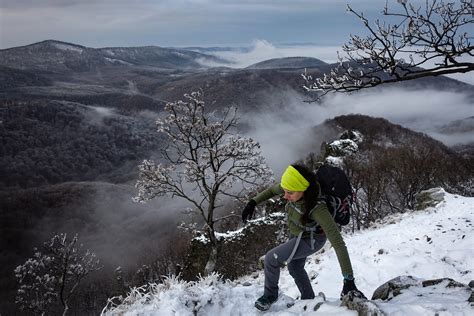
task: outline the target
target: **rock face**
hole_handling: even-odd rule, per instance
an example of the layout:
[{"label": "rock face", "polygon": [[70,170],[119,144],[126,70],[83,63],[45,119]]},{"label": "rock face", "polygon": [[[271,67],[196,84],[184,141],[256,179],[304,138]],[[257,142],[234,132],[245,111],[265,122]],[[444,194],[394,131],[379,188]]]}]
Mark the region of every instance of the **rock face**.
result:
[{"label": "rock face", "polygon": [[[222,275],[224,279],[234,279],[240,276],[248,274],[256,270],[258,265],[258,259],[272,248],[281,243],[281,240],[286,238],[284,214],[280,213],[273,213],[266,217],[249,221],[247,225],[240,230],[230,233],[218,235],[218,257],[215,271]],[[203,275],[204,269],[210,253],[210,245],[205,236],[199,236],[193,240],[181,276],[186,281],[196,280],[199,275]]]},{"label": "rock face", "polygon": [[445,192],[443,188],[434,188],[427,190],[423,191],[418,194],[416,202],[415,209],[420,210],[425,209],[429,207],[434,207],[438,204],[442,202],[444,199]]},{"label": "rock face", "polygon": [[377,288],[374,292],[371,301],[352,296],[350,293],[342,298],[341,305],[357,312],[359,316],[364,316],[389,315],[397,311],[403,311],[405,306],[405,311],[415,308],[421,313],[436,313],[448,310],[452,311],[459,310],[461,315],[467,304],[472,304],[474,300],[474,293],[471,287],[465,284],[461,283],[449,278],[444,278],[428,280],[419,279],[412,276],[399,276],[388,281]]},{"label": "rock face", "polygon": [[358,144],[363,140],[363,136],[358,131],[354,130],[345,130],[341,135],[339,139],[334,141],[330,143],[323,143],[321,148],[324,157],[330,156],[341,157],[354,153],[358,151]]}]

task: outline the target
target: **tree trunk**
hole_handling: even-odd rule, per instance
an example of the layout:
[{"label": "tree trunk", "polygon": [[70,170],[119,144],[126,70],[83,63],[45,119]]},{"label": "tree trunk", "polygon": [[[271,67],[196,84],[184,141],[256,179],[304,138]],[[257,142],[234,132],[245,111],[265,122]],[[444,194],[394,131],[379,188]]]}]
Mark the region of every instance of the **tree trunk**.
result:
[{"label": "tree trunk", "polygon": [[212,246],[208,261],[207,262],[205,268],[204,273],[206,276],[211,274],[211,273],[215,271],[216,264],[217,260],[217,245],[212,245]]},{"label": "tree trunk", "polygon": [[62,316],[66,316],[69,309],[68,304],[69,303],[65,303],[63,312]]},{"label": "tree trunk", "polygon": [[211,245],[211,249],[208,261],[207,262],[205,268],[204,273],[206,276],[210,274],[215,271],[217,259],[218,251],[217,246],[217,242],[213,227],[209,226],[208,227],[208,232],[207,230],[208,235]]}]

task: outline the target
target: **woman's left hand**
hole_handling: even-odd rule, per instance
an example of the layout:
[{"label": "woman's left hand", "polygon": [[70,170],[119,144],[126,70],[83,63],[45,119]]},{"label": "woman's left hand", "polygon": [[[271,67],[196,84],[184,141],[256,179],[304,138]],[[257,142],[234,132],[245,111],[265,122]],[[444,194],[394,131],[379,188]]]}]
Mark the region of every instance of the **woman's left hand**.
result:
[{"label": "woman's left hand", "polygon": [[367,299],[365,295],[359,290],[357,288],[355,284],[354,279],[344,279],[344,283],[342,292],[341,293],[341,298],[350,293],[352,293],[353,297],[364,298],[362,299]]},{"label": "woman's left hand", "polygon": [[247,221],[247,220],[251,219],[255,211],[255,208],[257,204],[254,200],[251,199],[247,204],[242,212],[242,220],[245,224]]}]

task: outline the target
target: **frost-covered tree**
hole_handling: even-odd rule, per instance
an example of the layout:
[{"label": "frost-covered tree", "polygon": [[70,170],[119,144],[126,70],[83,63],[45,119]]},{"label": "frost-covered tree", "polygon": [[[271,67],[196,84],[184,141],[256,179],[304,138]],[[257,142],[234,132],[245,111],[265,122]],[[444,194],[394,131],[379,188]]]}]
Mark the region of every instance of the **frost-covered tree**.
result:
[{"label": "frost-covered tree", "polygon": [[426,0],[422,6],[414,6],[410,0],[397,0],[400,10],[393,11],[388,6],[388,0],[383,11],[384,20],[376,20],[373,24],[361,13],[357,13],[348,5],[348,11],[359,18],[368,32],[367,36],[350,35],[350,41],[343,46],[344,55],[339,55],[339,64],[321,77],[316,78],[309,74],[302,74],[307,81],[305,88],[310,91],[320,91],[319,97],[331,92],[350,92],[372,87],[382,84],[411,80],[419,78],[458,73],[465,73],[474,70],[473,55],[473,48],[471,41],[474,22],[472,4],[472,0],[461,0],[453,2],[448,2],[433,0]]},{"label": "frost-covered tree", "polygon": [[53,236],[50,240],[44,243],[42,252],[35,248],[35,252],[32,258],[29,258],[24,264],[20,265],[14,270],[19,286],[17,291],[16,302],[22,310],[29,310],[36,314],[45,315],[58,312],[58,305],[62,310],[62,315],[66,315],[70,307],[70,303],[81,281],[92,272],[100,269],[99,262],[95,254],[88,250],[82,251],[82,245],[77,245],[78,239],[76,234],[72,239],[68,239],[66,234],[58,234]]},{"label": "frost-covered tree", "polygon": [[185,101],[169,102],[165,107],[166,117],[157,121],[158,131],[167,135],[167,144],[162,152],[164,163],[157,163],[146,159],[139,167],[139,178],[136,184],[139,193],[134,201],[143,202],[161,196],[167,195],[184,199],[191,205],[190,211],[198,214],[205,222],[204,230],[211,244],[211,252],[205,270],[206,275],[214,271],[217,258],[217,242],[215,232],[215,223],[223,218],[217,218],[215,211],[221,204],[223,197],[242,198],[246,192],[253,190],[255,186],[264,184],[271,180],[272,173],[266,164],[260,150],[260,145],[252,139],[240,136],[234,132],[237,122],[236,110],[230,107],[223,109],[221,113],[206,111],[202,91],[185,94]]}]

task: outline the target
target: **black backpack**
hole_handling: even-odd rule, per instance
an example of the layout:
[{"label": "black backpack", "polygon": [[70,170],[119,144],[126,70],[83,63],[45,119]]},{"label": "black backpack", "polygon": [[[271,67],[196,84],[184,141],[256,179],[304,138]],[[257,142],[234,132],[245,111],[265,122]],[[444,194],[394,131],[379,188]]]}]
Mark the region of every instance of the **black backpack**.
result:
[{"label": "black backpack", "polygon": [[341,225],[347,225],[350,220],[351,207],[353,202],[353,190],[348,178],[344,171],[336,167],[327,165],[323,165],[316,171],[316,178],[320,185],[321,189],[321,198],[325,201],[330,212],[334,216],[335,222]]}]

